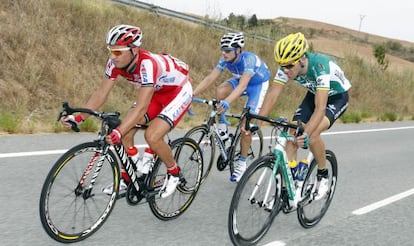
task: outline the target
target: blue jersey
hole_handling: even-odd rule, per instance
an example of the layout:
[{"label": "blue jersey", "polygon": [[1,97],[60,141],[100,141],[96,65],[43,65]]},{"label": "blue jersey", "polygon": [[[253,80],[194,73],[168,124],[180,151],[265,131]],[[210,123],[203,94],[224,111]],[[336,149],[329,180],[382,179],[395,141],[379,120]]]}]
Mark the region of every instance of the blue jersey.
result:
[{"label": "blue jersey", "polygon": [[261,60],[258,56],[250,52],[242,52],[239,57],[237,61],[233,63],[231,62],[226,62],[223,57],[221,57],[216,67],[218,71],[222,72],[226,69],[231,72],[234,77],[239,78],[246,73],[252,75],[248,85],[256,84],[260,84],[269,80],[270,76],[270,72],[265,62]]}]

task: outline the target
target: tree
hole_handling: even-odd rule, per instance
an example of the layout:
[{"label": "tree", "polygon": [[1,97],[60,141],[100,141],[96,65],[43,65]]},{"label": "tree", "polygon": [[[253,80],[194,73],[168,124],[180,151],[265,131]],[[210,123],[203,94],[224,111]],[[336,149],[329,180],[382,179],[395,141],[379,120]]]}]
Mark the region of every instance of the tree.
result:
[{"label": "tree", "polygon": [[376,58],[377,62],[381,69],[385,71],[387,68],[389,64],[388,60],[385,59],[386,51],[386,46],[383,44],[375,44],[374,47],[374,55]]},{"label": "tree", "polygon": [[249,18],[248,22],[248,26],[251,27],[256,27],[258,24],[258,20],[256,14],[253,14],[251,18]]}]

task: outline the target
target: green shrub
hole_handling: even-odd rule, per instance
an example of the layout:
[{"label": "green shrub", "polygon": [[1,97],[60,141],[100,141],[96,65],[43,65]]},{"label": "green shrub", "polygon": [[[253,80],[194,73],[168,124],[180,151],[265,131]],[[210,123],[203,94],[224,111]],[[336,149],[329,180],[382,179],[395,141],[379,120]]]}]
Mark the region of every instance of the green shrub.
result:
[{"label": "green shrub", "polygon": [[21,121],[20,117],[17,117],[11,113],[7,112],[5,112],[0,114],[0,130],[4,131],[8,133],[18,133],[20,121]]},{"label": "green shrub", "polygon": [[353,112],[347,112],[343,114],[340,119],[343,123],[359,123],[362,119],[361,115],[359,113]]},{"label": "green shrub", "polygon": [[383,121],[396,121],[397,119],[397,114],[393,112],[386,112],[384,113],[380,116],[380,120]]}]

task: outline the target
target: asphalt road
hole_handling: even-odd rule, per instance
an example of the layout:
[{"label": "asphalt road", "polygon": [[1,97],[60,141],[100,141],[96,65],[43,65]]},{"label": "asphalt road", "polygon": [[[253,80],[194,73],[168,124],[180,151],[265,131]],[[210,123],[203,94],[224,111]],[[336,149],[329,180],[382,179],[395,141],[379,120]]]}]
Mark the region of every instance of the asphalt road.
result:
[{"label": "asphalt road", "polygon": [[[338,186],[330,208],[321,222],[312,229],[304,229],[299,225],[295,212],[288,215],[281,214],[276,218],[271,229],[258,245],[413,245],[414,220],[414,162],[411,154],[414,150],[414,121],[407,122],[336,125],[323,137],[327,147],[336,153],[339,165]],[[0,183],[2,190],[0,197],[0,230],[1,234],[0,245],[6,246],[27,245],[34,246],[59,245],[47,236],[41,225],[38,212],[38,205],[41,187],[48,171],[63,151],[76,144],[93,139],[95,134],[71,133],[64,134],[0,136]],[[195,200],[187,212],[177,219],[166,222],[155,219],[146,203],[132,208],[123,200],[118,200],[112,214],[100,230],[90,237],[75,245],[222,245],[231,245],[227,230],[227,215],[230,201],[235,185],[229,182],[229,173],[214,169],[200,190]]]}]

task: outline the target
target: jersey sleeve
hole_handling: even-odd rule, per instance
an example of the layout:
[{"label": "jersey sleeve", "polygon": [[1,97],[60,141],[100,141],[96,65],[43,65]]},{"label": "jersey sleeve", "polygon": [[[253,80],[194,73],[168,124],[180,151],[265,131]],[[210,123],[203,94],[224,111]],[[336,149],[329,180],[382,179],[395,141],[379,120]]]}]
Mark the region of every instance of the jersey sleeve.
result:
[{"label": "jersey sleeve", "polygon": [[223,72],[226,67],[224,58],[222,57],[221,57],[218,62],[215,68],[217,70],[220,72]]},{"label": "jersey sleeve", "polygon": [[330,77],[331,79],[330,73],[329,62],[320,62],[315,65],[314,68],[316,80],[316,90],[330,90]]},{"label": "jersey sleeve", "polygon": [[244,73],[251,75],[253,77],[254,73],[255,75],[256,60],[256,56],[252,55],[245,55],[243,59],[243,64],[244,70],[242,74],[246,74]]},{"label": "jersey sleeve", "polygon": [[112,59],[109,58],[109,59],[106,66],[105,73],[105,78],[113,80],[116,80],[117,76],[118,78],[119,73],[118,73],[116,68],[112,60]]},{"label": "jersey sleeve", "polygon": [[280,66],[279,66],[277,71],[273,80],[273,82],[280,84],[285,85],[288,81],[289,80],[287,74],[283,72]]},{"label": "jersey sleeve", "polygon": [[155,83],[156,85],[157,69],[157,64],[153,61],[150,59],[146,59],[142,61],[140,66],[139,71],[141,79],[141,86],[144,87],[154,87]]}]

